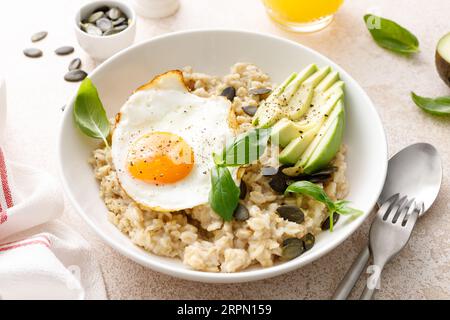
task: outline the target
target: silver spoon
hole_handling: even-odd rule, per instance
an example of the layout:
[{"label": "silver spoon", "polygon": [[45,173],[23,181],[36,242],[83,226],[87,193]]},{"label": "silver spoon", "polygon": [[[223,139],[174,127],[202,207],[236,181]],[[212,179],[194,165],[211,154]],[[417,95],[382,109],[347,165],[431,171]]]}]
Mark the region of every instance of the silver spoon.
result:
[{"label": "silver spoon", "polygon": [[[441,160],[437,151],[432,145],[425,143],[419,143],[410,146],[400,151],[389,160],[387,176],[382,192],[376,204],[380,206],[393,195],[398,193],[418,200],[424,202],[424,209],[419,216],[422,216],[433,204],[439,192],[442,179],[442,167]],[[370,257],[369,247],[365,246],[358,256],[340,284],[333,296],[333,300],[343,300],[347,298],[364,270]]]}]

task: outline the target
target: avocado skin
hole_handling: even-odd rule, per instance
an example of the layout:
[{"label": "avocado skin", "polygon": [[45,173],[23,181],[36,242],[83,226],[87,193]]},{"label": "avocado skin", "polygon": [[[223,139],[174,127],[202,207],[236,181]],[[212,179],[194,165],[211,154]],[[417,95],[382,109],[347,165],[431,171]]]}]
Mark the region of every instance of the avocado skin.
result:
[{"label": "avocado skin", "polygon": [[337,116],[327,132],[326,135],[321,138],[321,141],[307,162],[303,169],[304,173],[311,174],[327,166],[330,162],[335,156],[339,150],[341,145],[344,133],[345,123],[345,114],[344,109],[342,104],[338,105],[342,109]]},{"label": "avocado skin", "polygon": [[436,51],[435,58],[435,62],[438,73],[441,78],[446,84],[446,85],[450,87],[450,63],[445,60],[438,51],[437,49]]}]

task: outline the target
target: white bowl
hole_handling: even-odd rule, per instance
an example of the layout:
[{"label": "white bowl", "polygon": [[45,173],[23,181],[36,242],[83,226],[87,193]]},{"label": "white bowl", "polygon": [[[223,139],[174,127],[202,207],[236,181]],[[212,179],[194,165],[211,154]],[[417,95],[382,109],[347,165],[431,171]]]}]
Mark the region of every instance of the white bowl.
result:
[{"label": "white bowl", "polygon": [[[95,1],[87,4],[80,8],[76,14],[74,24],[75,22],[74,28],[79,45],[95,60],[99,61],[103,61],[120,51],[128,47],[133,44],[136,32],[136,15],[134,10],[130,5],[117,1]],[[130,22],[128,27],[124,30],[116,34],[108,36],[97,36],[91,35],[80,29],[80,22],[85,19],[97,9],[103,6],[114,7],[119,8],[129,19]]]},{"label": "white bowl", "polygon": [[153,255],[136,246],[107,219],[107,210],[99,195],[99,185],[87,160],[98,142],[83,135],[75,126],[72,119],[73,98],[68,104],[59,134],[59,162],[64,188],[70,200],[77,211],[102,239],[122,254],[144,266],[166,274],[190,280],[224,283],[249,281],[272,277],[298,268],[312,262],[335,248],[352,234],[361,224],[374,206],[384,184],[387,167],[387,146],[384,131],[379,117],[369,97],[350,75],[329,59],[310,49],[294,42],[271,36],[241,31],[219,30],[198,30],[171,34],[155,38],[127,49],[108,60],[89,75],[95,84],[109,116],[115,115],[133,90],[153,77],[168,70],[190,65],[197,71],[215,75],[224,75],[235,62],[248,62],[255,63],[271,76],[272,80],[278,83],[294,71],[298,71],[307,64],[330,65],[339,72],[346,85],[346,98],[347,118],[345,142],[348,146],[348,171],[347,175],[350,185],[348,200],[352,201],[353,206],[364,211],[364,215],[352,221],[342,217],[334,232],[324,232],[319,235],[313,248],[296,259],[267,268],[256,268],[232,274],[194,271],[185,266],[178,260]]}]

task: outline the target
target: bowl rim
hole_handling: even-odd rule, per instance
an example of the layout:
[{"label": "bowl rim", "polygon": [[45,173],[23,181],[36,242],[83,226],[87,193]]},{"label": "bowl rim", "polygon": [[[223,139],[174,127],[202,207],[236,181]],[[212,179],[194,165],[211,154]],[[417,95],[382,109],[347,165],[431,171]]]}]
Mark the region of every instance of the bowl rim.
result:
[{"label": "bowl rim", "polygon": [[[74,21],[74,27],[77,33],[80,33],[87,38],[89,38],[101,41],[100,39],[113,39],[118,37],[126,33],[135,28],[136,24],[136,13],[133,7],[127,3],[121,1],[111,0],[98,0],[86,3],[79,7],[75,14]],[[104,36],[91,35],[81,29],[80,25],[81,21],[81,11],[88,7],[96,7],[96,6],[100,7],[103,6],[114,6],[120,9],[125,8],[132,14],[128,17],[128,21],[131,21],[127,28],[115,34]]]},{"label": "bowl rim", "polygon": [[[310,254],[302,260],[295,259],[275,265],[270,267],[232,273],[219,273],[200,271],[189,269],[182,269],[157,261],[146,260],[136,253],[130,251],[123,245],[116,243],[93,222],[83,210],[70,192],[69,183],[65,178],[62,158],[64,139],[63,135],[64,125],[72,110],[76,92],[74,92],[67,105],[66,111],[61,120],[57,138],[58,168],[65,194],[76,211],[83,219],[96,233],[100,238],[119,253],[143,266],[164,274],[191,281],[210,283],[232,283],[247,282],[271,278],[300,268],[324,256],[337,247],[351,236],[361,225],[369,215],[370,211],[364,213],[364,215],[349,224],[349,229],[345,235],[333,242],[325,244],[320,251]],[[105,65],[115,58],[125,55],[130,51],[162,39],[182,36],[186,34],[211,33],[222,33],[243,34],[280,41],[300,48],[323,59],[327,64],[336,65],[347,74],[350,80],[360,88],[363,96],[370,102],[369,108],[373,109],[377,121],[379,130],[378,134],[383,143],[382,158],[386,160],[381,163],[381,178],[377,186],[373,186],[374,195],[369,207],[374,208],[381,192],[386,178],[388,162],[388,148],[386,135],[384,127],[375,105],[365,91],[353,77],[339,65],[324,55],[306,46],[291,40],[268,34],[257,32],[235,29],[213,28],[215,29],[193,29],[163,34],[133,45],[117,53],[95,68],[89,76],[93,76]]]}]

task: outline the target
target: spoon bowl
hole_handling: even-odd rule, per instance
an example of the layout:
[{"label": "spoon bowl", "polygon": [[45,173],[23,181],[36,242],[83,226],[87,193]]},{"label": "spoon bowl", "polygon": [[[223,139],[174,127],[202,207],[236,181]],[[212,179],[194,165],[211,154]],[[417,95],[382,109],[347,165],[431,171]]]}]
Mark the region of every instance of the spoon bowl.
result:
[{"label": "spoon bowl", "polygon": [[423,215],[432,205],[437,197],[441,186],[443,170],[441,160],[437,151],[432,145],[425,143],[418,143],[407,147],[396,154],[389,160],[387,176],[383,190],[377,202],[379,207],[392,196],[398,193],[402,196],[406,195],[410,198],[414,198],[424,203],[424,208],[419,215]]}]

